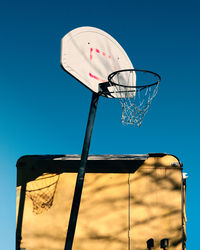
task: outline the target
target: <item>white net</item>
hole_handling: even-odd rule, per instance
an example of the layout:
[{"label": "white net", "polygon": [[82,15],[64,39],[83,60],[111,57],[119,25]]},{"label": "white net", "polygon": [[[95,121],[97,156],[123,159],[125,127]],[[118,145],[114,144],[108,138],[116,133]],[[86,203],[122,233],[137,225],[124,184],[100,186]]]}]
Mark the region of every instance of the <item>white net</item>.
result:
[{"label": "white net", "polygon": [[119,100],[121,104],[122,108],[122,116],[121,120],[123,125],[133,125],[137,127],[141,125],[145,115],[147,112],[153,99],[156,95],[158,91],[158,87],[160,79],[154,85],[155,77],[158,77],[158,75],[152,72],[146,71],[137,71],[137,83],[136,80],[136,76],[135,71],[129,70],[131,71],[122,71],[117,73],[113,75],[110,82],[112,90],[114,94]]},{"label": "white net", "polygon": [[148,110],[153,99],[156,95],[158,90],[158,85],[155,85],[141,90],[137,89],[135,96],[132,96],[119,98],[120,102],[122,106],[122,123],[126,125],[131,124],[132,124],[139,127],[143,121],[144,117]]}]

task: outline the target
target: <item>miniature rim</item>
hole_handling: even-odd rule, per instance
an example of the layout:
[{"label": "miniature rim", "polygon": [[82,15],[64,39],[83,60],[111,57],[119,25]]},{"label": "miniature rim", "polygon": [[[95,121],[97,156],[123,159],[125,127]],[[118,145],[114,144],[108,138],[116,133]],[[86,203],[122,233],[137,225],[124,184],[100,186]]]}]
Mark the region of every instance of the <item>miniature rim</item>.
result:
[{"label": "miniature rim", "polygon": [[[130,88],[128,89],[133,88],[134,90],[134,88],[138,89],[136,88],[144,88],[159,84],[159,83],[161,80],[161,79],[160,75],[154,72],[148,70],[132,69],[125,69],[123,70],[119,70],[111,73],[108,77],[108,81],[111,85],[116,86],[124,87],[125,88]],[[158,77],[158,80],[156,82],[149,84],[137,86],[134,86],[124,85],[116,83],[112,80],[114,76],[118,74],[118,73],[125,72],[127,71],[139,72],[148,73],[154,76],[154,77]]]}]

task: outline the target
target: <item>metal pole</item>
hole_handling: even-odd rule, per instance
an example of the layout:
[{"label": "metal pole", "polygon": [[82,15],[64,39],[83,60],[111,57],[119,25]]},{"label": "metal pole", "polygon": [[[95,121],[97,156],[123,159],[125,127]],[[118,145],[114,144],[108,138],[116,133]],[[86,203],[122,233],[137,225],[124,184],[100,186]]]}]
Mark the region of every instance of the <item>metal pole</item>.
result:
[{"label": "metal pole", "polygon": [[70,218],[68,226],[68,230],[64,250],[71,250],[72,248],[75,231],[78,214],[81,198],[82,191],[84,180],[85,173],[90,144],[91,137],[94,123],[97,106],[99,97],[99,94],[93,92],[90,109],[87,125],[84,141],[83,146],[81,157],[80,167],[79,168],[77,177],[75,190],[73,200],[71,211]]},{"label": "metal pole", "polygon": [[21,233],[22,235],[22,228],[23,216],[25,200],[26,190],[26,183],[24,180],[21,187],[20,198],[18,213],[17,227],[16,232],[16,250],[20,250],[20,247],[22,238]]}]

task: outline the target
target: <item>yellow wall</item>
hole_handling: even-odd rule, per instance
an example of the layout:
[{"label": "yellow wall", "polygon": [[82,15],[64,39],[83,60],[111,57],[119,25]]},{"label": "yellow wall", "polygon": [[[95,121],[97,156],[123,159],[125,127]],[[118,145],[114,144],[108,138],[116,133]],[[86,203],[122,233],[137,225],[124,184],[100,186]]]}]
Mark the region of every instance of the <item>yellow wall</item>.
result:
[{"label": "yellow wall", "polygon": [[[147,249],[146,242],[149,238],[153,238],[156,246],[152,249],[160,249],[159,243],[162,238],[169,238],[170,250],[182,250],[182,194],[181,190],[182,178],[180,167],[173,167],[172,163],[179,161],[174,157],[168,155],[164,157],[150,157],[144,163],[135,173],[130,174],[126,173],[120,174],[111,173],[107,174],[98,174],[86,173],[84,186],[73,247],[74,250],[91,250],[89,249],[102,250],[106,249],[113,250],[127,250],[130,243],[130,249],[137,250],[142,250]],[[33,213],[32,201],[26,197],[22,231],[22,246],[28,250],[59,250],[64,249],[66,234],[76,178],[76,174],[70,173],[63,173],[60,176],[52,207],[42,213],[37,215]],[[17,210],[18,206],[19,196],[17,196]],[[19,194],[20,186],[17,190]]]}]

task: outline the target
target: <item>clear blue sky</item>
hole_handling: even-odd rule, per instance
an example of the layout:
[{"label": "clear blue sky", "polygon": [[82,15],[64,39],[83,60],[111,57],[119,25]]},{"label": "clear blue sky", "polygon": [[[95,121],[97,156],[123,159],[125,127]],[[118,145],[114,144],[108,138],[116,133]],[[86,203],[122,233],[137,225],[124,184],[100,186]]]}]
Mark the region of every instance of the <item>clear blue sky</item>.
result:
[{"label": "clear blue sky", "polygon": [[200,172],[199,159],[200,120],[199,115],[199,97],[200,89],[199,78],[200,34],[199,30],[200,20],[199,10],[200,4],[197,0],[184,1],[176,0],[161,1],[153,0],[136,1],[132,0],[119,2],[111,0],[93,1],[49,1],[45,0],[23,1],[13,1],[1,2],[0,17],[0,41],[1,45],[0,68],[0,163],[1,170],[0,181],[1,198],[0,213],[0,248],[6,250],[15,249],[15,235],[16,161],[20,156],[30,154],[77,154],[81,153],[91,96],[91,92],[63,71],[60,66],[60,42],[62,37],[71,30],[80,26],[92,26],[102,29],[112,35],[122,46],[126,51],[135,67],[147,69],[157,72],[163,77],[158,94],[153,103],[140,128],[122,126],[120,122],[121,108],[116,101],[100,98],[95,123],[90,150],[90,154],[140,154],[152,152],[164,152],[176,155],[184,165],[184,171],[189,173],[187,192],[187,215],[188,219],[187,228],[187,249],[197,249],[199,245],[199,176]]}]

